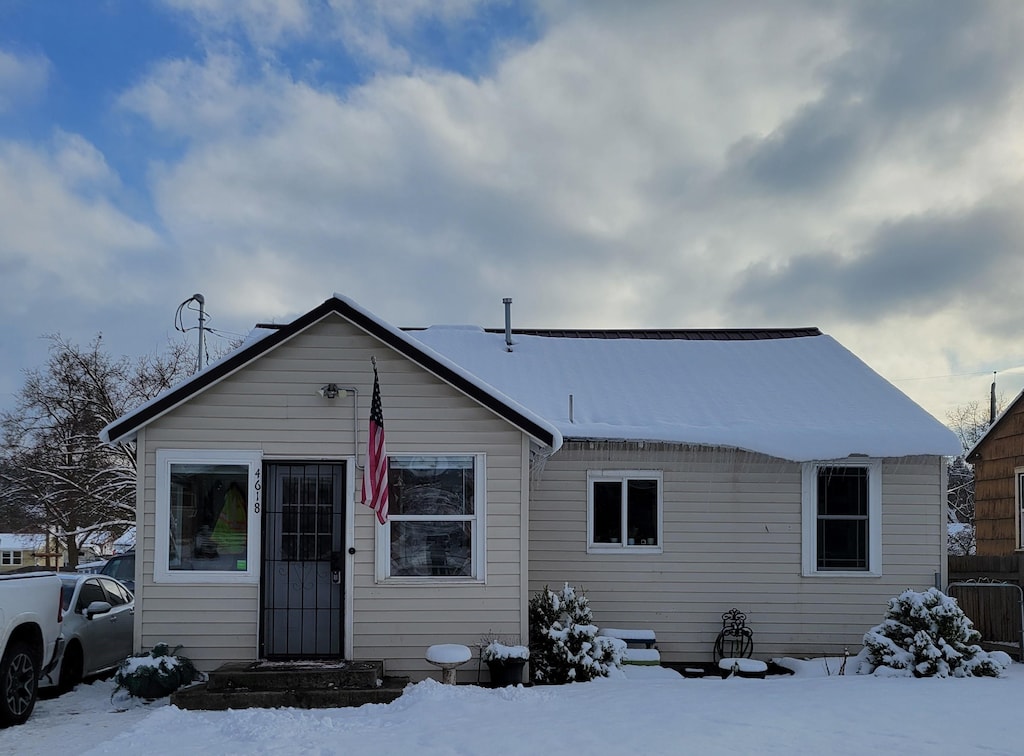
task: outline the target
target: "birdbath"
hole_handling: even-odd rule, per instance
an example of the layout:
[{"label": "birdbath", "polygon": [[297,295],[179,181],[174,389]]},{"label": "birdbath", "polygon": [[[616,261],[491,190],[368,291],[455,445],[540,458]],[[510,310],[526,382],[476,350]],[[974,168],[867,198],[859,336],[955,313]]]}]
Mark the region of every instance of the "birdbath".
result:
[{"label": "birdbath", "polygon": [[456,685],[456,668],[469,661],[471,657],[471,651],[467,646],[459,644],[439,644],[428,647],[425,659],[430,663],[442,669],[442,684]]}]

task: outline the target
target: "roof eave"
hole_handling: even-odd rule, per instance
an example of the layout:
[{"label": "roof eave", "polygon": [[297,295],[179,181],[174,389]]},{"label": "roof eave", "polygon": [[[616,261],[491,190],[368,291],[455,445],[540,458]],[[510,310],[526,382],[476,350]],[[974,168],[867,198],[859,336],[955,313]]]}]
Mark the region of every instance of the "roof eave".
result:
[{"label": "roof eave", "polygon": [[1009,404],[993,421],[989,426],[984,433],[964,455],[964,459],[969,462],[973,462],[981,458],[980,449],[989,437],[1009,414],[1013,411],[1024,396],[1024,391],[1021,391]]}]

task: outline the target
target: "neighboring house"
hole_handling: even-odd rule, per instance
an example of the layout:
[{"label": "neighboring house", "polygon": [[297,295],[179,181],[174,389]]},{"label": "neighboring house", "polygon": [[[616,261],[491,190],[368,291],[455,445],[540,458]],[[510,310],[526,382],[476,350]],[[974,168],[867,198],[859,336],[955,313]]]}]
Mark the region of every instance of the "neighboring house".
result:
[{"label": "neighboring house", "polygon": [[[665,661],[709,660],[723,612],[736,607],[747,613],[758,655],[842,653],[883,617],[887,600],[903,590],[945,583],[945,456],[959,451],[957,437],[832,339],[814,329],[693,331],[518,331],[506,333],[456,327],[400,331],[346,298],[334,297],[287,325],[279,326],[107,427],[102,436],[111,443],[137,441],[139,462],[137,647],[179,643],[202,670],[230,660],[342,657],[385,660],[389,673],[421,678],[435,671],[422,659],[427,646],[445,641],[475,645],[485,633],[527,637],[530,593],[568,581],[586,589],[599,625],[654,629]],[[373,376],[371,358],[378,364],[391,472],[390,519],[382,526],[359,500]]]},{"label": "neighboring house", "polygon": [[1024,410],[1023,392],[1000,414],[967,454],[965,459],[974,466],[975,525],[976,551],[977,556],[1010,556],[1024,548],[1024,520],[1021,515],[1024,504]]},{"label": "neighboring house", "polygon": [[[12,571],[31,566],[47,566],[46,536],[42,534],[24,534],[0,533],[0,573]],[[53,562],[51,558],[50,562],[51,566]]]},{"label": "neighboring house", "polygon": [[80,562],[85,560],[84,556],[87,552],[97,559],[101,560],[134,549],[136,527],[129,527],[123,534],[115,538],[108,533],[94,533],[81,548],[80,555]]}]

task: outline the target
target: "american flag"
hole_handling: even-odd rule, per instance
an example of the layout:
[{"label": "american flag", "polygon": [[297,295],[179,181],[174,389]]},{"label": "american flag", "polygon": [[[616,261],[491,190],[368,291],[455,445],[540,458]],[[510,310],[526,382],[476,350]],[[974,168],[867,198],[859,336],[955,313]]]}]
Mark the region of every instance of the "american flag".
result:
[{"label": "american flag", "polygon": [[382,524],[387,522],[389,499],[388,474],[389,464],[385,444],[384,424],[377,368],[374,362],[374,380],[369,422],[369,430],[365,463],[363,472],[362,503],[370,507],[376,512],[378,521]]}]

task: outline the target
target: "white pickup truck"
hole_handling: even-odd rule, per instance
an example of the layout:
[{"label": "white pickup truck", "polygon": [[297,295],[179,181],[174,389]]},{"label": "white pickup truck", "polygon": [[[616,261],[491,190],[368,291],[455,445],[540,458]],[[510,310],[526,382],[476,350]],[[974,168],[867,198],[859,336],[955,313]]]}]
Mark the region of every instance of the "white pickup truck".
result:
[{"label": "white pickup truck", "polygon": [[52,572],[33,572],[17,574],[0,575],[0,728],[25,722],[31,714],[37,698],[39,678],[56,663],[60,653],[62,616],[61,581],[57,574]]}]

